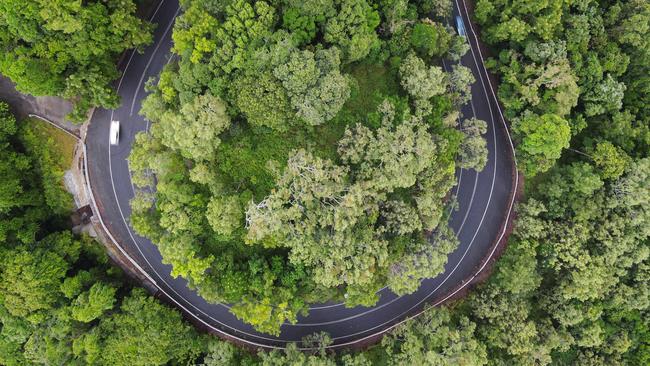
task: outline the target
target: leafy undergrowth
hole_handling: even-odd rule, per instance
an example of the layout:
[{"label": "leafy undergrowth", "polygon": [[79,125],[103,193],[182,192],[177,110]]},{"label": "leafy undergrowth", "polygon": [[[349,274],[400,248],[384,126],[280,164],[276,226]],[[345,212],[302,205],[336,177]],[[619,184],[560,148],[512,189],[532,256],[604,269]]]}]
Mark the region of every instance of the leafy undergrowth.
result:
[{"label": "leafy undergrowth", "polygon": [[36,167],[43,179],[43,188],[46,202],[55,212],[64,213],[72,209],[72,202],[71,195],[66,191],[63,179],[65,172],[72,167],[75,148],[78,140],[61,130],[45,122],[35,118],[29,118],[21,123],[21,137],[25,147],[34,158]]}]

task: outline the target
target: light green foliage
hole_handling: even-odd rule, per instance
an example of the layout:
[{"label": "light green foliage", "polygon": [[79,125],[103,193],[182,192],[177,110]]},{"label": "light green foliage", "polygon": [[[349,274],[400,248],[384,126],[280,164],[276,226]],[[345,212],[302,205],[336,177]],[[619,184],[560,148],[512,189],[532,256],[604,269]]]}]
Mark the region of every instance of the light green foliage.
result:
[{"label": "light green foliage", "polygon": [[511,2],[507,2],[499,0],[479,0],[476,6],[476,17],[481,24],[489,21],[492,26],[486,30],[486,38],[491,42],[511,41],[520,42],[524,40],[531,34],[548,41],[561,26],[561,19],[565,6],[562,0],[544,0],[540,1],[530,0],[518,0]]},{"label": "light green foliage", "polygon": [[121,0],[80,2],[67,0],[54,2],[43,0],[31,1],[28,7],[22,0],[2,0],[0,6],[0,43],[5,51],[0,59],[0,72],[14,81],[20,91],[35,95],[51,95],[62,96],[74,102],[76,107],[69,118],[79,121],[84,121],[88,108],[98,106],[113,108],[118,104],[118,97],[109,84],[119,76],[114,62],[117,55],[130,48],[140,48],[151,41],[150,26],[135,16],[135,2]]},{"label": "light green foliage", "polygon": [[431,136],[426,130],[425,126],[414,117],[393,128],[389,125],[381,127],[374,132],[363,126],[358,125],[353,129],[348,129],[339,143],[339,152],[343,161],[358,168],[355,174],[356,179],[368,182],[369,188],[392,191],[397,188],[407,188],[414,185],[419,174],[428,167],[435,158],[437,147]]},{"label": "light green foliage", "polygon": [[445,309],[429,309],[416,320],[410,321],[400,326],[383,339],[381,343],[384,353],[381,357],[386,359],[387,364],[394,365],[410,364],[415,365],[433,364],[438,365],[456,365],[460,364],[473,365],[480,365],[487,364],[488,358],[485,346],[475,339],[476,324],[464,316],[457,318],[453,317],[452,312]]},{"label": "light green foliage", "polygon": [[186,158],[198,161],[213,160],[216,149],[220,143],[219,135],[230,127],[230,118],[226,113],[226,104],[219,98],[206,94],[197,97],[193,102],[183,105],[180,110],[180,114],[166,113],[160,118],[160,123],[156,124],[156,133],[160,135],[161,140],[166,146],[179,151]]},{"label": "light green foliage", "polygon": [[112,309],[116,300],[115,295],[116,289],[101,282],[98,282],[92,285],[89,290],[82,293],[73,301],[72,306],[71,315],[74,320],[87,323],[96,319],[103,315],[105,311]]},{"label": "light green foliage", "polygon": [[459,166],[468,169],[474,169],[477,171],[482,171],[487,162],[487,153],[486,140],[481,136],[487,132],[487,122],[473,118],[464,121],[461,129],[464,133],[464,138],[460,146],[459,155]]},{"label": "light green foliage", "polygon": [[269,354],[260,353],[261,359],[260,365],[269,366],[292,365],[302,365],[325,366],[335,366],[336,362],[326,357],[320,357],[313,355],[306,354],[297,349],[296,345],[292,345],[282,352],[276,350]]},{"label": "light green foliage", "polygon": [[[551,113],[563,118],[569,123],[572,136],[586,129],[586,133],[578,136],[575,147],[579,151],[586,151],[585,158],[600,146],[600,152],[593,157],[595,163],[601,167],[603,176],[608,180],[621,174],[626,163],[623,151],[629,156],[633,148],[642,155],[647,152],[646,145],[638,139],[645,134],[642,124],[634,121],[630,110],[625,110],[625,101],[641,119],[647,117],[637,103],[644,94],[643,88],[648,62],[648,43],[638,36],[649,29],[650,8],[642,2],[597,4],[587,3],[571,6],[556,0],[535,2],[525,1],[505,2],[498,0],[482,0],[477,3],[476,16],[486,31],[486,39],[494,45],[502,41],[510,41],[508,48],[500,52],[497,69],[504,80],[498,92],[507,117],[514,121],[524,119],[528,110],[539,115]],[[545,170],[524,168],[528,175]],[[519,155],[527,159],[529,152],[519,150]]]},{"label": "light green foliage", "polygon": [[379,41],[375,29],[380,23],[380,18],[378,13],[364,0],[337,0],[338,11],[336,15],[328,19],[324,26],[324,40],[329,43],[340,47],[343,52],[345,62],[351,62],[359,60],[367,56],[369,52],[378,46]]},{"label": "light green foliage", "polygon": [[237,365],[240,364],[253,364],[253,355],[237,346],[231,343],[223,341],[219,338],[215,337],[211,337],[208,341],[207,352],[203,360],[203,365],[208,366]]},{"label": "light green foliage", "polygon": [[427,67],[424,61],[414,54],[410,54],[400,63],[399,72],[402,86],[410,96],[414,99],[413,103],[415,104],[417,116],[425,116],[431,113],[433,107],[431,103],[431,98],[443,94],[447,90],[448,82],[447,76],[440,66],[433,66]]},{"label": "light green foliage", "polygon": [[265,73],[257,76],[247,76],[234,80],[234,86],[237,91],[235,103],[252,125],[265,126],[280,131],[285,131],[293,118],[290,108],[289,99],[286,90],[282,88],[282,84],[269,73]]},{"label": "light green foliage", "polygon": [[43,121],[36,119],[29,119],[22,122],[20,127],[20,139],[29,155],[33,156],[33,167],[43,176],[40,180],[44,193],[44,198],[48,207],[57,213],[66,214],[72,209],[72,201],[70,193],[64,188],[64,173],[71,168],[77,140],[59,129]]},{"label": "light green foliage", "polygon": [[413,8],[409,8],[409,4],[408,0],[386,0],[384,1],[379,1],[380,13],[384,16],[385,20],[380,27],[384,27],[392,34],[398,34],[404,32],[406,27],[411,21]]},{"label": "light green foliage", "polygon": [[19,317],[12,316],[3,306],[0,306],[0,324],[2,324],[2,328],[0,331],[0,362],[8,366],[21,365],[25,364],[26,362],[23,352],[22,346],[29,337],[31,333],[30,325],[26,320]]},{"label": "light green foliage", "polygon": [[227,237],[232,235],[237,228],[241,227],[241,223],[244,217],[243,208],[238,198],[234,196],[229,196],[219,197],[213,196],[208,204],[206,214],[208,221],[215,233],[226,236]]},{"label": "light green foliage", "polygon": [[570,128],[565,119],[553,114],[547,114],[540,116],[531,113],[527,113],[522,118],[518,119],[513,122],[513,130],[520,142],[518,146],[519,156],[519,168],[523,170],[527,175],[533,175],[548,170],[560,156],[563,150],[569,146],[570,134]]},{"label": "light green foliage", "polygon": [[595,165],[601,169],[601,174],[604,179],[616,179],[625,171],[629,162],[629,158],[624,151],[605,140],[604,142],[598,143],[592,155],[594,160]]},{"label": "light green foliage", "polygon": [[415,2],[419,5],[420,12],[424,14],[429,14],[433,12],[438,18],[446,18],[452,15],[452,12],[454,8],[454,4],[453,0],[420,0]]},{"label": "light green foliage", "polygon": [[338,48],[332,48],[325,50],[320,50],[315,53],[307,50],[303,51],[295,51],[290,54],[287,62],[276,67],[273,73],[282,83],[290,99],[291,104],[296,111],[296,116],[310,125],[319,125],[333,118],[340,110],[350,94],[349,82],[339,71],[340,64]]},{"label": "light green foliage", "polygon": [[52,308],[61,295],[59,291],[60,283],[65,276],[71,262],[76,261],[79,255],[80,243],[74,240],[69,233],[54,233],[41,240],[32,248],[22,245],[3,252],[3,262],[0,266],[0,274],[2,278],[0,289],[4,295],[3,304],[12,315],[29,318],[32,322],[42,320],[43,312]]},{"label": "light green foliage", "polygon": [[593,89],[586,92],[583,97],[586,109],[585,114],[588,116],[592,116],[608,112],[614,112],[620,110],[625,89],[625,85],[621,82],[618,82],[613,79],[611,75],[607,75],[607,77],[600,83],[596,85]]},{"label": "light green foliage", "polygon": [[413,54],[406,57],[400,66],[400,74],[402,85],[407,92],[416,99],[423,100],[427,100],[433,97],[444,93],[447,85],[445,75],[441,68],[435,66],[427,67],[423,60]]},{"label": "light green foliage", "polygon": [[452,159],[447,161],[438,157],[431,167],[423,171],[420,175],[418,182],[418,192],[414,196],[415,203],[424,229],[430,231],[439,226],[442,218],[444,206],[443,200],[449,191],[456,183],[454,175],[455,166]]},{"label": "light green foliage", "polygon": [[41,320],[36,312],[52,309],[60,294],[58,290],[60,282],[65,276],[68,269],[68,263],[61,256],[54,252],[48,252],[42,249],[35,252],[28,251],[23,247],[12,251],[4,252],[1,268],[1,278],[0,290],[3,294],[3,302],[8,311],[15,316],[25,317],[32,315],[35,321]]},{"label": "light green foliage", "polygon": [[458,245],[458,240],[452,230],[444,222],[431,236],[425,240],[420,239],[408,244],[410,248],[409,253],[399,260],[390,266],[387,283],[389,288],[395,293],[399,295],[409,294],[417,290],[420,285],[421,280],[425,278],[432,278],[444,271],[444,266],[447,262],[447,257]]},{"label": "light green foliage", "polygon": [[287,3],[292,7],[300,9],[301,13],[311,16],[323,15],[326,17],[330,17],[334,15],[336,11],[334,4],[335,4],[335,0],[286,0]]},{"label": "light green foliage", "polygon": [[262,332],[274,335],[279,335],[279,325],[285,322],[289,322],[293,323],[297,322],[297,309],[290,307],[288,302],[272,303],[271,297],[267,297],[261,301],[243,301],[233,306],[231,311],[237,317],[249,323],[257,329]]},{"label": "light green foliage", "polygon": [[583,359],[580,350],[603,360],[625,363],[643,355],[644,351],[629,340],[644,338],[648,328],[636,319],[650,303],[637,300],[647,295],[647,287],[637,282],[637,268],[643,267],[648,259],[647,240],[650,233],[646,228],[649,217],[641,207],[647,202],[648,158],[635,162],[612,188],[605,185],[591,165],[581,162],[555,168],[533,192],[533,199],[519,207],[517,230],[491,281],[469,303],[478,326],[478,338],[487,345],[491,356],[505,363],[549,364],[561,359],[572,364]]},{"label": "light green foliage", "polygon": [[422,230],[422,223],[418,217],[418,213],[415,207],[411,206],[404,202],[396,200],[396,201],[387,201],[382,211],[382,219],[385,220],[384,226],[386,231],[392,234],[401,235],[411,234]]},{"label": "light green foliage", "polygon": [[559,49],[547,54],[534,48],[527,48],[528,57],[535,55],[535,63],[522,64],[518,59],[519,55],[514,52],[507,53],[502,51],[501,58],[505,65],[499,70],[504,73],[505,85],[499,91],[499,95],[506,108],[507,114],[511,117],[522,112],[527,108],[544,113],[554,113],[560,116],[565,116],[576,106],[579,94],[579,89],[569,63],[565,55],[561,45],[553,45],[545,44],[544,47],[559,47]]},{"label": "light green foliage", "polygon": [[603,187],[604,183],[592,165],[581,162],[577,162],[562,168],[564,175],[561,180],[559,175],[553,175],[546,184],[542,186],[546,192],[546,196],[552,199],[552,204],[547,202],[543,211],[550,217],[558,217],[565,208],[554,204],[565,200],[570,207],[577,209],[580,207],[573,207],[573,205],[581,206],[581,200],[591,195],[597,190]]},{"label": "light green foliage", "polygon": [[466,37],[458,35],[453,36],[447,57],[452,61],[460,61],[463,56],[470,50],[470,46],[468,42]]},{"label": "light green foliage", "polygon": [[471,85],[475,83],[476,80],[473,75],[471,69],[461,65],[452,65],[452,71],[449,75],[449,89],[453,95],[453,100],[456,106],[460,106],[467,103],[471,100]]},{"label": "light green foliage", "polygon": [[225,13],[226,19],[222,24],[204,8],[200,1],[193,1],[188,10],[177,20],[173,36],[175,52],[188,57],[191,62],[196,64],[208,58],[217,69],[219,73],[229,74],[236,69],[242,68],[254,49],[261,43],[264,38],[270,35],[270,29],[275,20],[274,10],[268,3],[261,1],[250,3],[244,0],[237,0],[226,6]]},{"label": "light green foliage", "polygon": [[93,275],[95,274],[85,270],[82,270],[72,277],[68,277],[61,283],[60,290],[65,297],[69,299],[73,299],[82,292],[84,288],[94,281]]},{"label": "light green foliage", "polygon": [[[346,166],[338,166],[330,161],[317,158],[302,150],[298,151],[291,157],[275,191],[259,203],[252,202],[247,209],[248,240],[267,246],[283,245],[292,249],[289,256],[292,263],[312,268],[315,283],[328,287],[346,285],[355,293],[363,286],[373,288],[380,275],[390,267],[389,282],[394,278],[394,289],[402,293],[413,292],[418,286],[421,279],[440,272],[448,254],[456,245],[455,240],[442,240],[437,247],[421,241],[417,233],[422,227],[416,207],[393,201],[383,204],[386,195],[400,188],[416,188],[419,178],[426,179],[427,175],[419,176],[435,162],[436,145],[423,124],[413,117],[408,117],[400,123],[395,118],[393,107],[386,101],[382,106],[383,126],[375,132],[361,125],[348,129],[339,143],[339,153]],[[382,236],[383,230],[401,235],[415,233],[414,243],[409,246],[410,256],[391,252],[387,238]],[[409,212],[407,217],[416,222],[388,220],[384,228],[375,228],[381,224],[377,220],[385,210],[387,218],[394,217],[396,212]],[[392,256],[398,258],[392,265],[387,259]]]}]

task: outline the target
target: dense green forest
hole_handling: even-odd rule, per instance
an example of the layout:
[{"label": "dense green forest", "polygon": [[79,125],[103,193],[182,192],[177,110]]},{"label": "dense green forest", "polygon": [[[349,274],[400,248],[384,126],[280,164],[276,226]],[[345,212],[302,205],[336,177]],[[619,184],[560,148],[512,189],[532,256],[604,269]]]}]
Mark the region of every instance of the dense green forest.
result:
[{"label": "dense green forest", "polygon": [[0,217],[0,364],[8,366],[34,364],[80,365],[84,364],[109,365],[164,364],[171,361],[181,361],[195,357],[206,347],[207,340],[199,336],[190,325],[184,324],[179,313],[162,305],[143,291],[130,285],[121,271],[109,262],[103,246],[88,237],[77,237],[70,232],[69,218],[72,198],[65,190],[56,169],[60,156],[54,156],[48,141],[36,140],[34,128],[30,124],[17,122],[8,109],[8,105],[0,102]]},{"label": "dense green forest", "polygon": [[68,118],[80,122],[86,120],[88,109],[97,106],[113,109],[119,105],[119,98],[110,84],[119,76],[116,64],[119,55],[127,49],[140,48],[151,42],[150,26],[135,16],[136,3],[130,0],[53,1],[47,0],[0,0],[0,46],[3,52],[0,56],[0,73],[15,82],[18,91],[37,96],[61,96],[73,102],[75,107]]},{"label": "dense green forest", "polygon": [[156,242],[165,262],[173,266],[173,276],[182,276],[208,301],[232,304],[232,313],[264,332],[278,334],[281,323],[295,321],[311,302],[344,301],[347,306],[372,305],[378,300],[377,291],[386,286],[399,295],[415,292],[421,280],[441,273],[449,253],[457,247],[457,239],[447,224],[445,206],[457,166],[481,170],[486,162],[485,122],[471,118],[458,127],[458,107],[469,100],[469,86],[475,81],[469,69],[455,62],[468,50],[467,42],[445,25],[450,8],[433,10],[424,3],[388,2],[370,3],[365,0],[221,2],[196,0],[183,2],[184,13],[176,19],[173,52],[178,56],[150,86],[152,92],[143,105],[142,113],[152,122],[151,133],[140,133],[129,159],[135,185],[142,188],[132,203],[134,229]]},{"label": "dense green forest", "polygon": [[[0,103],[0,364],[133,365],[164,364],[242,365],[645,365],[650,363],[650,130],[650,4],[646,1],[478,0],[474,14],[494,58],[487,63],[499,79],[499,96],[516,139],[519,167],[527,175],[525,196],[517,209],[516,229],[489,280],[464,298],[445,307],[431,309],[387,334],[380,343],[362,351],[300,353],[294,345],[285,351],[253,352],[196,332],[171,309],[129,285],[119,270],[109,264],[100,245],[68,233],[64,194],[52,179],[52,155]],[[421,224],[410,235],[381,232],[374,238],[392,243],[399,237],[414,239],[426,226],[416,203],[410,201],[426,178],[452,178],[443,175],[421,176],[423,170],[481,166],[480,122],[471,121],[461,136],[455,129],[455,107],[466,98],[463,87],[445,83],[457,80],[438,68],[441,57],[453,59],[468,48],[440,24],[451,9],[451,1],[379,0],[342,6],[340,2],[304,1],[287,4],[235,2],[184,0],[185,11],[174,32],[178,59],[162,75],[143,111],[154,122],[153,136],[141,135],[131,162],[140,186],[151,184],[151,170],[159,177],[155,211],[151,209],[152,198],[142,194],[133,206],[155,214],[140,216],[134,224],[154,236],[173,227],[177,249],[196,251],[196,261],[180,264],[176,273],[192,275],[216,264],[241,295],[281,302],[282,296],[307,296],[313,289],[324,288],[327,278],[308,272],[313,247],[301,248],[295,259],[289,254],[297,247],[283,230],[297,210],[277,202],[299,189],[303,198],[291,204],[313,207],[316,221],[335,217],[336,193],[369,181],[383,204],[377,213],[412,212],[409,222],[356,222],[372,229],[411,230],[413,221]],[[373,148],[392,142],[398,136],[408,136],[418,150],[407,160],[415,176],[413,184],[390,178],[390,160],[378,162]],[[247,274],[209,257],[210,251],[248,258],[257,282],[246,283]],[[280,314],[242,307],[241,317],[267,319],[269,328],[304,305],[288,303]],[[443,190],[428,198],[434,210],[428,216],[444,223]],[[248,209],[269,210],[274,221],[246,221]],[[410,283],[379,276],[368,281],[383,281],[406,292]],[[320,334],[304,340],[305,345],[328,345],[328,335]],[[193,244],[204,229],[219,239]],[[304,162],[309,162],[317,174],[305,180]],[[264,89],[250,87],[253,76],[266,84]],[[213,297],[227,295],[212,281]],[[373,301],[359,291],[352,301]],[[438,225],[433,233],[445,238],[445,228]],[[436,157],[434,161],[420,162],[419,155]],[[246,24],[245,42],[236,38]],[[349,146],[354,137],[365,147]],[[147,152],[156,159],[136,158]],[[322,4],[336,4],[332,13]],[[385,264],[395,259],[389,250]],[[268,207],[249,207],[266,201]],[[199,216],[200,227],[190,227]],[[410,253],[405,242],[401,254]]]}]

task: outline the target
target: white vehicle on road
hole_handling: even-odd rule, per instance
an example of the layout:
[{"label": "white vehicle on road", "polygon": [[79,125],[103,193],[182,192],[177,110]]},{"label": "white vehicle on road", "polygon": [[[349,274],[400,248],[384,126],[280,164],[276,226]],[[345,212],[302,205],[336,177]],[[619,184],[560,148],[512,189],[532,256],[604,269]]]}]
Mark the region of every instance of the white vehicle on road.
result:
[{"label": "white vehicle on road", "polygon": [[111,146],[112,145],[118,145],[119,143],[120,129],[120,123],[121,122],[113,120],[115,121],[111,121],[110,128],[109,137]]}]

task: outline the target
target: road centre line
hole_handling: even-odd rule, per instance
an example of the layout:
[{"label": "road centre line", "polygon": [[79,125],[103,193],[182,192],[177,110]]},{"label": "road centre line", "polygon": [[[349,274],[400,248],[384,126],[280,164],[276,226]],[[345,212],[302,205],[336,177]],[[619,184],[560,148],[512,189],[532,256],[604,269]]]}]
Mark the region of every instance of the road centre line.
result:
[{"label": "road centre line", "polygon": [[[384,332],[388,330],[388,329],[392,329],[394,326],[391,327],[382,331],[355,341],[342,344],[333,345],[328,348],[332,348],[339,347],[346,345],[353,344],[368,338]],[[503,121],[503,122],[505,126],[505,121],[503,117],[503,113],[498,105],[498,100],[496,100],[496,95],[489,79],[489,76],[486,76],[488,79],[489,86],[497,104],[497,108]],[[212,326],[208,324],[203,320],[198,317],[199,316],[195,314],[194,316],[200,321],[219,332],[226,334],[227,336],[237,338],[237,337],[232,335],[228,333],[224,333],[224,331],[217,329]],[[265,345],[261,345],[254,342],[249,341],[245,340],[241,340],[247,343],[267,348],[283,348],[281,347],[277,347]],[[215,320],[216,322],[234,330],[239,333],[245,334],[249,334],[233,328],[224,324],[208,315],[211,319]],[[481,82],[483,86],[484,91],[487,96],[487,91],[483,82],[483,76],[481,75],[481,71],[477,64],[480,79],[481,77]],[[262,337],[255,335],[250,335],[257,338],[271,340],[275,342],[284,342],[284,341]],[[485,266],[495,251],[493,250],[488,259],[485,263],[477,273],[481,273],[480,272]],[[512,148],[513,147],[512,140],[508,132],[509,132],[506,124],[506,133],[510,141],[511,147]],[[492,125],[494,128],[494,122],[491,108],[489,98],[488,100],[488,105],[490,108],[491,113],[492,117]],[[117,201],[117,196],[115,191],[115,187],[113,186],[114,193],[116,196],[116,200],[120,209],[120,212],[122,215],[121,208],[119,205],[119,201]],[[512,209],[512,207],[514,203],[514,198],[512,203],[511,201],[510,207],[508,211],[508,217]],[[123,220],[125,224],[129,230],[130,235],[131,234],[130,229],[123,215],[122,216]],[[471,29],[474,36],[475,37],[476,37],[476,33],[474,31],[473,27],[470,22],[470,29]],[[476,63],[477,63],[473,48],[471,48],[473,57],[475,62]],[[176,302],[180,306],[187,311],[187,309],[183,306],[179,304],[176,300],[172,298],[172,301]],[[515,191],[518,184],[518,178],[517,176],[515,183]],[[140,251],[141,251],[137,243],[133,237],[132,238],[132,239]],[[499,240],[502,239],[505,233],[505,228],[504,231],[501,235],[499,239]],[[466,286],[462,286],[459,290],[455,291],[451,296],[465,287]],[[459,5],[457,0],[456,4],[460,12],[460,6]],[[478,49],[479,55],[482,57],[480,49]],[[487,70],[485,70],[485,66],[483,64],[483,69],[484,69],[486,74],[487,74]],[[496,142],[496,129],[495,131],[494,139]],[[496,146],[495,144],[495,159],[496,157],[496,152],[497,154]],[[481,223],[482,225],[483,219],[485,216],[485,211],[482,219]],[[160,289],[162,292],[166,294],[165,290]],[[109,160],[110,158],[110,145],[109,147]],[[476,232],[472,241],[473,241],[477,234]],[[171,286],[165,282],[165,284],[171,288]],[[466,6],[464,3],[465,7],[465,11],[467,11]],[[491,199],[492,193],[491,191],[490,198],[488,199]],[[190,303],[192,306],[196,308],[197,307]],[[401,324],[404,321],[406,321],[406,319],[399,323]],[[134,108],[132,103],[132,112]],[[496,160],[495,162],[495,171],[496,169]],[[494,184],[494,176],[493,178],[493,186]],[[150,267],[153,269],[153,267],[152,267],[149,262]],[[160,278],[160,276],[156,271],[156,273]],[[133,57],[133,53],[132,52],[131,58]],[[112,171],[111,173],[111,180],[112,178]],[[182,298],[177,292],[176,294],[178,295]],[[363,331],[367,333],[368,330]],[[513,158],[514,156],[514,151],[513,153]],[[516,159],[515,161],[515,166],[516,164]],[[467,283],[468,283],[472,281],[468,281]],[[188,301],[184,299],[183,297],[183,300]],[[307,348],[302,348],[305,349],[309,349]],[[489,206],[489,202],[488,200],[488,204]],[[475,274],[475,276],[473,278],[477,276]],[[122,79],[124,76],[123,74]],[[156,286],[158,287],[157,283]],[[439,304],[438,302],[436,305]],[[151,63],[151,58],[150,61]],[[127,67],[128,69],[128,64]],[[121,80],[120,83],[121,85]],[[137,91],[136,94],[137,96]],[[134,99],[135,101],[135,96]],[[146,261],[146,256],[145,259]],[[155,273],[155,268],[154,271]]]}]

